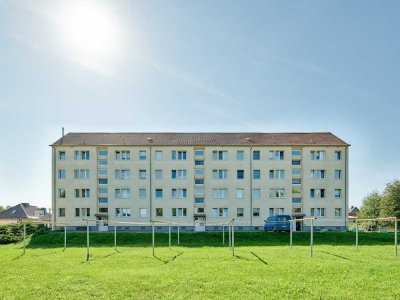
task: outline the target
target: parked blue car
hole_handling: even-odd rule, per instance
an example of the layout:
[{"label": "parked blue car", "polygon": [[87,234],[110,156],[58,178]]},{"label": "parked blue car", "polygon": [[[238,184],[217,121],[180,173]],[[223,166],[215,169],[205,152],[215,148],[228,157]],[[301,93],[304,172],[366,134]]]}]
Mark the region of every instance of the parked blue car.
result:
[{"label": "parked blue car", "polygon": [[289,232],[290,230],[290,224],[291,216],[289,215],[277,215],[269,217],[265,221],[264,230],[269,231],[274,231],[272,232],[279,231],[285,231]]}]

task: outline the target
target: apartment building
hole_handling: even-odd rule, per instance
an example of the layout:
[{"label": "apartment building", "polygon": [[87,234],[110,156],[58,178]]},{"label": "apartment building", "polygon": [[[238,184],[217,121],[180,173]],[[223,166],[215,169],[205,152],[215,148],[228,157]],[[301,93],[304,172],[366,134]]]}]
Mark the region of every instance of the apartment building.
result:
[{"label": "apartment building", "polygon": [[[202,230],[207,226],[234,218],[238,229],[262,229],[266,217],[278,214],[290,214],[293,218],[316,217],[316,229],[345,229],[347,224],[348,188],[348,144],[331,133],[69,133],[52,144],[52,190],[53,222],[77,224],[87,217],[98,220],[99,227],[106,230],[109,221],[145,223],[151,220],[179,222],[189,229]],[[295,229],[306,230],[299,221]],[[129,228],[136,228],[130,223]]]}]

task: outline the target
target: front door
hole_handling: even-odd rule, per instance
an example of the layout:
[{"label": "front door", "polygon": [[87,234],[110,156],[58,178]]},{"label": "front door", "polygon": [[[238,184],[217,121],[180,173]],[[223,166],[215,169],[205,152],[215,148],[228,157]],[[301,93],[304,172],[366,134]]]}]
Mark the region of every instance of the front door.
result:
[{"label": "front door", "polygon": [[[294,221],[295,226],[293,227],[293,231],[302,231],[303,225],[303,221],[296,221],[296,219],[298,218],[294,217],[295,223]],[[303,217],[299,217],[298,219],[303,219]]]},{"label": "front door", "polygon": [[206,223],[206,218],[204,217],[194,217],[194,231],[205,231]]},{"label": "front door", "polygon": [[97,221],[97,225],[98,231],[108,231],[108,217],[96,217]]}]

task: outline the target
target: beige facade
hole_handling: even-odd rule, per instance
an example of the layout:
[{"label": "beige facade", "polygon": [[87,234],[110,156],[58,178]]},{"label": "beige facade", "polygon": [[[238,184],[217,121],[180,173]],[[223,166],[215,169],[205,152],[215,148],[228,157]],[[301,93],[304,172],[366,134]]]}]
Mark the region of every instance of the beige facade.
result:
[{"label": "beige facade", "polygon": [[[160,142],[150,132],[147,136],[148,146],[143,142],[135,146],[133,141],[126,145],[114,145],[107,141],[91,145],[90,139],[74,141],[74,136],[53,144],[53,216],[56,223],[78,223],[88,216],[94,220],[147,223],[150,219],[177,222],[193,227],[196,222],[205,222],[209,225],[234,218],[237,226],[245,228],[262,228],[265,219],[272,214],[288,214],[298,218],[316,216],[316,226],[320,228],[337,229],[344,228],[347,223],[348,183],[348,145],[334,136],[333,142],[318,142],[315,138],[310,146],[309,140],[288,143],[282,142],[254,142],[248,138],[243,138],[243,145],[235,141],[236,145],[206,142],[197,142],[189,146],[187,141],[182,143],[174,141]],[[221,133],[222,139],[226,138],[226,134]]]}]

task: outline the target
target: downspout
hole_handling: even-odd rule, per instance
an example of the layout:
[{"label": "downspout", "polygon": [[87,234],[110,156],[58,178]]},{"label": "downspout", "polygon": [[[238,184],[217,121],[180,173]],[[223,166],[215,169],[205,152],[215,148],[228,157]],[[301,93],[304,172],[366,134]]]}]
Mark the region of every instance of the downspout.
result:
[{"label": "downspout", "polygon": [[149,193],[150,201],[150,220],[154,219],[153,218],[152,207],[152,191],[153,193],[152,186],[152,178],[153,174],[152,169],[152,146],[149,146],[150,151],[149,158],[149,165],[150,169],[149,180],[149,185],[150,189]]},{"label": "downspout", "polygon": [[349,191],[348,193],[349,181],[349,169],[348,171],[349,165],[348,156],[349,150],[347,145],[345,153],[345,215],[345,227],[349,226],[348,225],[348,199]]},{"label": "downspout", "polygon": [[53,145],[52,147],[52,222],[53,220],[52,229],[56,228],[55,227],[56,221],[57,208],[56,207],[56,151]]},{"label": "downspout", "polygon": [[250,180],[250,224],[252,228],[253,226],[253,196],[252,191],[253,193],[252,178],[252,146],[250,146],[250,156],[249,154],[250,162],[250,172],[249,176]]}]

